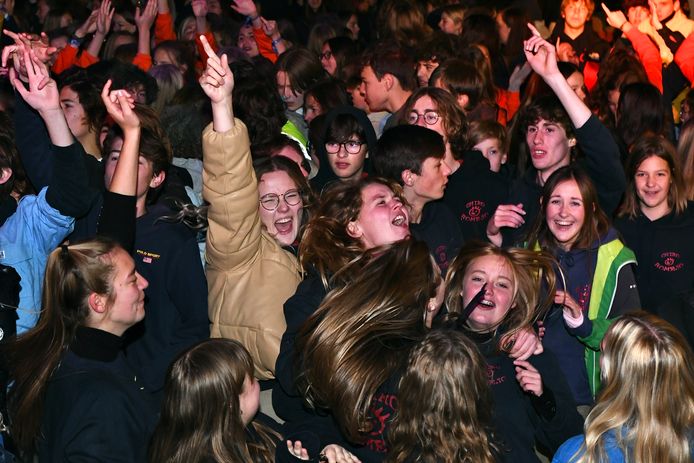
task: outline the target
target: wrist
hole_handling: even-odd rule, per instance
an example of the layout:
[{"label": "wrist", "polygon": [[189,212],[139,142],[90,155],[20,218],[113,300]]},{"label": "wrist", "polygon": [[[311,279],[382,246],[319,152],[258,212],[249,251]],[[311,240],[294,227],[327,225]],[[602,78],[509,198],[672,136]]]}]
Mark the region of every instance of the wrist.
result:
[{"label": "wrist", "polygon": [[58,117],[64,117],[64,115],[60,106],[57,107],[43,108],[37,111],[41,117],[45,119],[48,118],[53,119],[51,118]]},{"label": "wrist", "polygon": [[77,39],[82,40],[85,38],[86,34],[86,32],[81,29],[76,29],[72,37]]}]

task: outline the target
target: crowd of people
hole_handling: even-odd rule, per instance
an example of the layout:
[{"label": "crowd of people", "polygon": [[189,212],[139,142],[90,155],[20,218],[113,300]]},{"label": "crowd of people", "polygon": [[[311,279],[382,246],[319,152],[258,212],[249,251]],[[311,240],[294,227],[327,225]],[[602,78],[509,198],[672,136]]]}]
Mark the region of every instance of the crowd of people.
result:
[{"label": "crowd of people", "polygon": [[591,0],[289,0],[285,1],[219,0],[1,0],[0,121],[0,461],[81,462],[508,462],[690,462],[694,456],[694,120],[694,23],[681,0],[625,0],[596,4]]}]

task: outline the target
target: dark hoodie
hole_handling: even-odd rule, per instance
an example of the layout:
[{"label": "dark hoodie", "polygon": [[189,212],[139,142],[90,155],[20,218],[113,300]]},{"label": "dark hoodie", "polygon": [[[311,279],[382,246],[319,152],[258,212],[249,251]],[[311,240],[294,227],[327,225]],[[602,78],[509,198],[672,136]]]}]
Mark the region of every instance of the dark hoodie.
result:
[{"label": "dark hoodie", "polygon": [[[320,192],[328,184],[334,181],[338,181],[339,177],[334,173],[330,166],[325,148],[325,144],[328,131],[334,119],[339,115],[348,114],[353,116],[361,127],[365,134],[365,139],[367,146],[367,154],[375,152],[377,141],[377,137],[372,125],[365,112],[352,106],[345,105],[333,109],[326,114],[319,141],[316,145],[315,150],[319,163],[319,170],[317,174],[311,181],[311,185],[315,192]],[[368,157],[364,162],[363,173],[369,174],[371,170]]]},{"label": "dark hoodie", "polygon": [[[574,329],[570,328],[564,323],[562,306],[558,305],[553,306],[545,318],[544,325],[546,329],[542,344],[559,359],[559,365],[569,384],[577,405],[588,405],[593,403],[585,361],[585,346],[577,337],[587,337],[592,331],[592,323],[588,316],[592,285],[597,263],[598,250],[601,245],[617,239],[617,231],[610,228],[604,237],[596,241],[587,249],[556,250],[555,254],[564,276],[565,289],[583,309],[584,321],[582,325]],[[639,299],[631,266],[625,266],[618,275],[616,292],[608,318],[612,318],[640,307]],[[557,283],[560,290],[564,286],[560,278]]]}]

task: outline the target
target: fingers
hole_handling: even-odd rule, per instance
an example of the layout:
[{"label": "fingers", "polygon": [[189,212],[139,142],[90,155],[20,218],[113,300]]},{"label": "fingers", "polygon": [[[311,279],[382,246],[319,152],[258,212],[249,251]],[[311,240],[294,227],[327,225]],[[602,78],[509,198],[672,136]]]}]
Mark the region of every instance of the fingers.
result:
[{"label": "fingers", "polygon": [[523,390],[530,392],[538,396],[542,395],[542,382],[541,375],[535,367],[526,360],[514,360],[514,362],[516,373],[516,378]]},{"label": "fingers", "polygon": [[[204,35],[200,35],[199,37],[205,51],[208,57],[209,58],[215,60],[213,59],[218,59],[217,55],[216,54],[205,37]],[[209,64],[209,59],[208,62]]]},{"label": "fingers", "polygon": [[540,33],[534,25],[530,23],[527,23],[527,25],[534,37],[541,37],[541,35]]},{"label": "fingers", "polygon": [[3,68],[7,67],[7,62],[10,56],[16,53],[19,47],[16,45],[6,45],[2,51],[1,64]]}]

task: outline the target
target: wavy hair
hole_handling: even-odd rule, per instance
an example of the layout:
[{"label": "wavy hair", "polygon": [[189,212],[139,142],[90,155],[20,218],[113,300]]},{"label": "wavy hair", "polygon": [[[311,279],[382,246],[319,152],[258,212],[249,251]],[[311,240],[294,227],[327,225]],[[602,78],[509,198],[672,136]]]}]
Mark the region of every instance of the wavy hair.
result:
[{"label": "wavy hair", "polygon": [[337,275],[350,275],[349,281],[330,292],[316,312],[303,325],[297,338],[296,352],[300,353],[301,359],[297,386],[312,407],[330,410],[347,440],[361,444],[372,427],[370,416],[370,404],[377,389],[402,367],[412,346],[424,338],[426,333],[425,318],[428,302],[435,296],[440,278],[425,243],[409,240],[403,240],[394,244],[370,250]]},{"label": "wavy hair", "polygon": [[589,247],[607,233],[610,223],[608,218],[599,205],[597,192],[593,183],[588,174],[580,168],[575,166],[565,166],[554,172],[547,180],[542,190],[540,209],[532,229],[529,233],[527,241],[531,246],[538,242],[541,248],[554,252],[558,247],[556,239],[549,229],[547,222],[546,211],[554,191],[559,184],[570,181],[575,181],[578,186],[583,201],[584,221],[580,231],[572,247],[578,249],[584,249]]},{"label": "wavy hair", "polygon": [[417,101],[422,97],[427,96],[436,104],[437,112],[442,119],[442,125],[445,132],[445,140],[450,146],[452,155],[456,160],[460,160],[464,152],[468,147],[468,122],[466,116],[459,107],[455,99],[450,93],[440,88],[430,87],[422,87],[413,92],[405,103],[403,109],[402,113],[406,118],[412,110]]},{"label": "wavy hair", "polygon": [[151,441],[149,456],[150,462],[184,463],[200,461],[231,462],[274,462],[275,442],[280,436],[263,424],[252,421],[247,425],[257,437],[251,440],[243,421],[239,397],[242,393],[247,378],[253,378],[253,362],[249,353],[238,341],[227,339],[208,339],[197,344],[179,356],[169,368],[165,385],[161,417]]},{"label": "wavy hair", "polygon": [[615,433],[618,445],[624,453],[626,461],[640,462],[662,462],[679,463],[690,462],[692,453],[691,430],[694,425],[694,369],[691,360],[694,355],[679,331],[665,321],[651,314],[641,311],[622,316],[612,324],[604,336],[601,361],[603,388],[594,407],[588,416],[585,425],[585,442],[570,461],[578,463],[595,463],[606,461],[604,439],[608,433]]},{"label": "wavy hair", "polygon": [[9,366],[11,379],[14,383],[9,392],[8,404],[13,440],[22,451],[31,454],[35,449],[36,440],[39,436],[47,384],[65,350],[74,339],[78,327],[86,323],[90,312],[88,297],[93,293],[107,296],[107,303],[111,304],[115,297],[112,282],[115,270],[110,257],[119,246],[114,242],[100,238],[56,249],[48,257],[43,284],[42,310],[36,326],[5,346],[2,351]]},{"label": "wavy hair", "polygon": [[325,288],[329,287],[328,281],[330,277],[364,252],[364,245],[360,240],[351,236],[346,229],[349,223],[358,219],[363,204],[362,191],[368,186],[374,184],[384,185],[393,191],[395,195],[405,202],[401,187],[396,183],[377,177],[361,178],[355,182],[335,182],[324,189],[310,220],[306,226],[299,248],[299,254],[302,267],[307,271],[313,267],[321,277]]},{"label": "wavy hair", "polygon": [[475,259],[487,256],[495,256],[503,258],[511,271],[514,286],[511,308],[495,328],[503,327],[503,336],[499,346],[501,350],[508,352],[513,346],[505,341],[511,339],[515,333],[539,320],[553,302],[553,296],[556,291],[556,276],[555,269],[556,261],[551,254],[519,248],[499,248],[492,244],[473,241],[463,246],[448,270],[446,276],[446,294],[445,301],[452,320],[459,321],[459,316],[464,310],[462,295],[464,287],[464,279],[467,269]]},{"label": "wavy hair", "polygon": [[409,461],[413,463],[492,463],[496,461],[492,453],[491,424],[491,394],[487,383],[486,362],[474,343],[458,330],[437,330],[429,333],[410,353],[407,366],[399,385],[398,398],[398,408],[389,435],[390,449],[386,462]]}]

